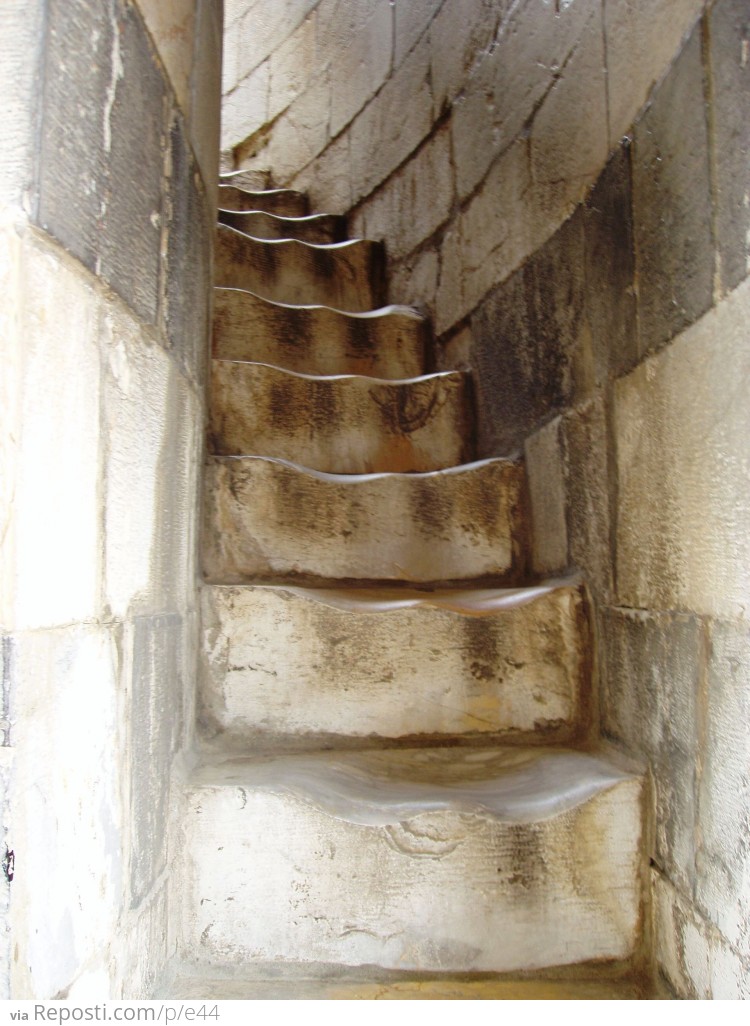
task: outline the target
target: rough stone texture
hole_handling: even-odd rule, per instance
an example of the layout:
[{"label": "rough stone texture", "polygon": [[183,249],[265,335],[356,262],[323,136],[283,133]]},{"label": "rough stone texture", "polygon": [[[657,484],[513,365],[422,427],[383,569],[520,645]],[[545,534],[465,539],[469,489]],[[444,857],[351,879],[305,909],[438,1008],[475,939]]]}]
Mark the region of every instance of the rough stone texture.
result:
[{"label": "rough stone texture", "polygon": [[344,580],[450,581],[494,576],[509,584],[516,583],[523,571],[524,539],[521,514],[523,470],[520,464],[498,459],[427,474],[329,475],[308,471],[283,461],[249,457],[210,458],[205,469],[204,572],[211,582],[230,583],[250,579],[310,577]]},{"label": "rough stone texture", "polygon": [[[331,91],[330,134],[335,137],[384,83],[389,74],[393,44],[392,36],[393,14],[390,0],[370,0],[368,5],[348,7],[349,18],[342,18],[341,5],[336,4],[335,32],[325,33],[325,24],[321,24],[321,34],[325,34],[336,52],[332,59],[335,64],[336,74],[348,87]],[[324,0],[320,17],[323,23],[325,4]],[[366,11],[366,18],[361,17]]]},{"label": "rough stone texture", "polygon": [[654,857],[659,868],[688,894],[695,880],[695,840],[697,825],[697,760],[699,748],[699,703],[703,642],[701,625],[696,617],[682,614],[646,612],[609,608],[601,614],[601,714],[604,733],[627,746],[628,750],[647,756],[655,784],[656,813]]},{"label": "rough stone texture", "polygon": [[168,779],[172,758],[181,739],[181,693],[184,685],[181,655],[181,618],[173,613],[152,618],[139,617],[134,620],[132,635],[132,682],[130,690],[131,760],[130,792],[131,796],[130,823],[131,836],[130,893],[131,906],[137,907],[165,866],[169,793]]},{"label": "rough stone texture", "polygon": [[2,542],[3,585],[2,624],[15,629],[48,626],[96,617],[99,581],[100,367],[98,336],[101,301],[94,288],[61,253],[12,232],[6,237],[8,260],[5,297],[8,332],[3,334],[5,376],[15,384],[15,402],[6,408],[9,418],[15,405],[15,436],[5,440],[3,477],[7,491]]},{"label": "rough stone texture", "polygon": [[233,211],[219,210],[219,222],[256,238],[271,239],[280,239],[293,238],[313,244],[325,244],[346,241],[346,220],[336,215],[319,214],[303,218],[286,218],[260,211]]},{"label": "rough stone texture", "polygon": [[222,150],[230,148],[235,141],[247,138],[257,132],[264,124],[268,118],[269,100],[269,64],[264,64],[245,78],[234,90],[224,97],[222,106],[220,143]]},{"label": "rough stone texture", "polygon": [[[632,123],[648,98],[653,86],[660,79],[680,48],[682,39],[691,28],[705,5],[704,0],[624,0],[624,2],[606,2],[603,7],[608,73],[609,143],[612,147],[629,131]],[[688,116],[688,110],[683,107],[682,116]]]},{"label": "rough stone texture", "polygon": [[14,846],[19,860],[13,886],[13,941],[18,957],[12,964],[12,991],[14,998],[51,997],[63,993],[84,965],[91,972],[105,967],[108,948],[119,921],[126,870],[122,833],[123,813],[122,767],[127,764],[122,683],[118,680],[122,639],[121,628],[78,625],[53,631],[18,634],[12,639],[11,672],[16,729],[13,791],[16,796],[12,815]]},{"label": "rough stone texture", "polygon": [[294,240],[258,240],[219,224],[216,236],[215,263],[215,281],[218,286],[248,290],[273,302],[300,305],[317,304],[348,312],[372,311],[386,303],[385,258],[382,244],[368,240],[356,240],[325,246],[315,246]]},{"label": "rough stone texture", "polygon": [[435,247],[422,250],[414,256],[393,266],[389,278],[389,294],[393,302],[407,302],[416,303],[429,314],[434,314],[437,304],[436,300],[440,267],[440,259]]},{"label": "rough stone texture", "polygon": [[290,35],[318,2],[318,0],[275,0],[274,4],[255,3],[246,8],[237,21],[235,32],[238,38],[238,77],[243,78],[259,64]]},{"label": "rough stone texture", "polygon": [[[538,0],[529,0],[517,6],[501,26],[496,40],[488,50],[498,18],[498,4],[485,2],[471,4],[468,19],[463,5],[445,4],[431,31],[433,66],[437,79],[435,103],[439,104],[461,92],[453,107],[452,123],[459,195],[464,198],[482,181],[494,159],[531,125],[532,152],[546,145],[554,122],[571,129],[567,95],[576,89],[574,51],[593,47],[594,37],[588,23],[599,19],[594,4],[568,4],[563,7]],[[535,117],[548,118],[537,111],[552,94],[553,86],[563,94],[550,101],[549,123],[544,126],[545,136],[539,139]],[[596,96],[597,118],[603,89],[592,66],[583,73],[592,98]],[[542,153],[537,153],[534,161],[541,166],[544,161]],[[475,62],[479,65],[467,75],[465,68]],[[454,43],[457,36],[464,44],[464,52]],[[597,129],[589,113],[588,130]],[[560,156],[555,145],[555,157],[550,153],[552,163]],[[597,70],[600,79],[603,63],[600,59]],[[467,36],[466,21],[472,26]]]},{"label": "rough stone texture", "polygon": [[11,206],[20,208],[26,196],[26,204],[35,202],[33,191],[35,130],[29,113],[35,109],[40,71],[41,48],[38,43],[43,37],[43,18],[44,0],[7,0],[0,7],[0,94],[3,98],[3,144],[0,148],[0,207]]},{"label": "rough stone texture", "polygon": [[396,65],[400,64],[422,35],[441,6],[443,0],[410,0],[410,3],[399,3],[395,5],[394,48],[394,58]]},{"label": "rough stone texture", "polygon": [[[300,173],[289,182],[296,188],[307,191],[316,202],[318,207],[341,214],[346,214],[354,203],[350,170],[350,147],[349,132],[345,131],[342,135],[328,145],[326,149]],[[324,198],[317,204],[317,198],[321,193]]]},{"label": "rough stone texture", "polygon": [[357,376],[327,378],[297,375],[275,367],[241,362],[213,361],[210,394],[210,451],[223,455],[261,455],[293,460],[308,468],[335,473],[359,474],[383,471],[417,472],[441,469],[470,461],[474,456],[472,431],[473,413],[470,378],[456,371],[394,383]]},{"label": "rough stone texture", "polygon": [[190,88],[196,32],[196,0],[135,0],[138,6],[174,89],[177,101],[185,116],[190,116]]},{"label": "rough stone texture", "polygon": [[352,218],[352,230],[365,237],[387,240],[389,258],[395,260],[413,250],[421,242],[430,236],[448,218],[453,200],[453,181],[450,151],[450,137],[447,129],[435,134],[408,163],[402,172],[398,172],[359,209]]},{"label": "rough stone texture", "polygon": [[126,314],[111,310],[104,323],[102,345],[106,360],[103,381],[103,442],[107,467],[102,499],[104,514],[104,601],[111,614],[119,617],[169,608],[185,608],[193,587],[191,562],[195,543],[195,528],[191,514],[197,482],[197,462],[200,456],[199,427],[201,418],[199,403],[164,351],[147,338]]},{"label": "rough stone texture", "polygon": [[267,118],[272,120],[288,107],[306,88],[313,74],[316,42],[316,13],[314,10],[298,27],[292,35],[271,54],[268,61],[269,89]]},{"label": "rough stone texture", "polygon": [[525,440],[524,455],[529,489],[532,524],[532,569],[539,573],[548,573],[562,570],[568,565],[568,540],[566,520],[566,496],[561,438],[561,419],[557,417]]},{"label": "rough stone texture", "polygon": [[710,941],[704,924],[686,899],[659,872],[652,872],[652,882],[654,927],[658,956],[658,964],[661,971],[678,994],[693,1000],[710,998]]},{"label": "rough stone texture", "polygon": [[574,364],[584,310],[583,280],[581,274],[583,239],[580,217],[575,217],[565,224],[529,261],[524,268],[513,275],[483,303],[472,320],[474,343],[472,361],[476,374],[481,454],[506,454],[518,451],[525,437],[552,414],[564,408],[574,396]]},{"label": "rough stone texture", "polygon": [[201,963],[223,959],[230,950],[234,960],[301,960],[436,971],[506,971],[599,958],[627,958],[636,942],[639,913],[640,782],[581,753],[546,754],[517,748],[491,751],[428,750],[278,758],[264,765],[246,761],[205,768],[191,789],[185,853],[203,853],[187,869],[183,903],[185,940]]},{"label": "rough stone texture", "polygon": [[579,728],[587,697],[587,621],[581,588],[565,587],[514,592],[377,592],[350,589],[337,591],[205,587],[203,594],[204,661],[201,685],[202,721],[206,730],[243,747],[285,736],[396,737],[439,734],[523,733],[558,741],[568,739]]},{"label": "rough stone texture", "polygon": [[378,311],[362,314],[348,314],[322,307],[288,307],[266,301],[247,292],[216,288],[214,303],[213,353],[219,359],[256,361],[307,374],[359,374],[388,379],[414,377],[424,372],[427,341],[427,324],[416,311],[402,307],[385,307]]},{"label": "rough stone texture", "polygon": [[711,111],[710,127],[714,166],[715,235],[718,253],[718,276],[722,288],[727,291],[737,286],[747,275],[750,268],[750,147],[750,128],[746,115],[750,102],[750,65],[748,61],[748,48],[750,44],[750,21],[746,4],[741,0],[723,0],[707,13]]},{"label": "rough stone texture", "polygon": [[432,124],[433,108],[429,78],[430,70],[429,49],[425,38],[415,48],[374,99],[362,112],[353,123],[350,136],[351,178],[354,195],[359,198],[367,195],[403,161],[427,135]]},{"label": "rough stone texture", "polygon": [[584,573],[598,599],[608,600],[612,598],[613,584],[612,576],[613,552],[611,533],[611,488],[610,450],[605,410],[601,399],[586,403],[564,415],[561,427],[564,462],[568,544],[571,564]]},{"label": "rough stone texture", "polygon": [[166,289],[164,318],[167,336],[179,364],[194,382],[203,382],[205,370],[206,350],[205,341],[209,328],[211,253],[211,240],[207,208],[207,198],[203,190],[198,172],[186,143],[184,122],[176,111],[170,127],[169,148],[170,184],[167,198],[166,251]]},{"label": "rough stone texture", "polygon": [[655,349],[692,323],[708,309],[712,302],[714,261],[711,228],[709,169],[700,25],[661,84],[648,110],[636,125],[633,158],[633,197],[636,241],[640,343],[642,353]]},{"label": "rough stone texture", "polygon": [[713,622],[710,627],[707,690],[706,738],[699,789],[698,819],[700,846],[697,855],[698,876],[696,894],[699,905],[746,962],[750,961],[750,878],[748,824],[750,816],[750,781],[748,775],[750,760],[750,743],[746,727],[750,710],[750,626],[746,620],[739,622]]},{"label": "rough stone texture", "polygon": [[747,486],[749,469],[747,442],[750,426],[743,387],[750,373],[747,333],[750,285],[744,284],[659,354],[648,359],[615,386],[614,419],[619,498],[617,537],[618,600],[621,604],[641,607],[685,609],[731,617],[744,613],[750,588],[750,505]]},{"label": "rough stone texture", "polygon": [[220,209],[240,212],[245,211],[263,211],[277,216],[294,218],[307,216],[308,206],[306,196],[294,190],[284,189],[271,189],[265,190],[249,189],[245,186],[238,187],[232,184],[221,184],[217,190]]},{"label": "rough stone texture", "polygon": [[[534,185],[534,207],[553,224],[558,224],[584,196],[587,187],[593,183],[605,163],[609,149],[607,141],[606,70],[600,16],[596,6],[582,28],[580,37],[533,120],[529,139],[531,172]],[[568,8],[574,11],[577,5],[569,3]]]},{"label": "rough stone texture", "polygon": [[595,386],[603,386],[610,377],[618,377],[632,369],[638,361],[638,339],[636,319],[634,251],[630,151],[626,143],[615,151],[586,201],[583,212],[586,316],[592,354],[592,375]]},{"label": "rough stone texture", "polygon": [[197,0],[190,108],[190,136],[197,163],[200,168],[205,188],[209,196],[209,207],[216,208],[216,187],[220,141],[220,117],[222,37],[222,4],[215,0]]}]

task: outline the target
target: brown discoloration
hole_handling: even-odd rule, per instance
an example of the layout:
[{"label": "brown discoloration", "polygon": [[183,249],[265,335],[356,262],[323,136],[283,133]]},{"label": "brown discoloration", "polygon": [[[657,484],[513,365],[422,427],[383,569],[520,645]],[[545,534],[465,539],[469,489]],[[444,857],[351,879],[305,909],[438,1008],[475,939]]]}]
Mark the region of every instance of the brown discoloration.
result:
[{"label": "brown discoloration", "polygon": [[256,211],[261,210],[278,216],[291,217],[305,217],[308,212],[308,204],[306,195],[290,190],[281,189],[253,192],[229,186],[221,185],[218,190],[219,204],[220,208],[239,211]]},{"label": "brown discoloration", "polygon": [[324,244],[340,242],[346,239],[346,219],[335,215],[316,215],[305,218],[294,218],[282,217],[256,210],[250,211],[230,211],[219,209],[219,222],[255,238],[274,240],[292,238],[315,244]]}]

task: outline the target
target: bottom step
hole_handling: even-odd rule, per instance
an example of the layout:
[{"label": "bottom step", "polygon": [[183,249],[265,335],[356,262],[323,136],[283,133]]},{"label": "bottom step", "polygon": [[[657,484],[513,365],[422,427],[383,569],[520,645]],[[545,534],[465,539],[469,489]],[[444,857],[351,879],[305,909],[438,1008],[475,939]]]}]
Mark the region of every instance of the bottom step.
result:
[{"label": "bottom step", "polygon": [[593,960],[628,959],[637,943],[640,909],[641,779],[591,755],[567,750],[446,748],[285,756],[223,762],[200,768],[190,790],[184,850],[183,901],[183,958],[206,966],[260,962],[317,962],[431,972],[518,972]]}]

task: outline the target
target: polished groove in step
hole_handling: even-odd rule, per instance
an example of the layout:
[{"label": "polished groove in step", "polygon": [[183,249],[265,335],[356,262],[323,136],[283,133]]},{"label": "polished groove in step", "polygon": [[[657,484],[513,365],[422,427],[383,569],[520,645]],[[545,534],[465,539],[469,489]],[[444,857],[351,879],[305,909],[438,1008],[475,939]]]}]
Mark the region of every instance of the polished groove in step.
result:
[{"label": "polished groove in step", "polygon": [[296,239],[310,243],[325,244],[346,241],[346,222],[345,218],[327,214],[313,214],[298,218],[291,218],[259,211],[235,211],[218,209],[219,222],[255,238],[269,240]]}]

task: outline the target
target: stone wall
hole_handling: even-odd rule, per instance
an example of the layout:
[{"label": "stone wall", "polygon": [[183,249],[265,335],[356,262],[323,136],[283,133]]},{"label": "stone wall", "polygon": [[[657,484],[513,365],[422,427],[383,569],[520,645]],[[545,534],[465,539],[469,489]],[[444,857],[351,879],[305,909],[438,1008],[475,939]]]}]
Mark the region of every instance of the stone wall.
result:
[{"label": "stone wall", "polygon": [[750,694],[748,543],[750,528],[747,379],[749,306],[748,127],[750,19],[744,0],[505,0],[377,2],[236,0],[228,3],[222,141],[227,164],[271,168],[276,183],[309,189],[318,208],[350,213],[356,231],[388,242],[393,301],[420,302],[435,318],[441,367],[468,364],[475,368],[483,454],[526,453],[533,507],[536,569],[541,575],[580,567],[590,586],[598,631],[601,730],[607,741],[647,760],[654,780],[655,828],[651,857],[656,960],[677,994],[747,998],[750,969],[749,748],[747,728]]},{"label": "stone wall", "polygon": [[214,190],[217,164],[221,4],[215,0],[103,0],[9,0],[0,6],[0,92],[9,118],[0,161],[0,249],[3,435],[0,449],[2,616],[4,841],[15,854],[15,877],[4,885],[0,973],[2,996],[92,999],[146,996],[174,945],[167,922],[170,796],[191,733],[196,625],[197,475],[201,456]]}]

